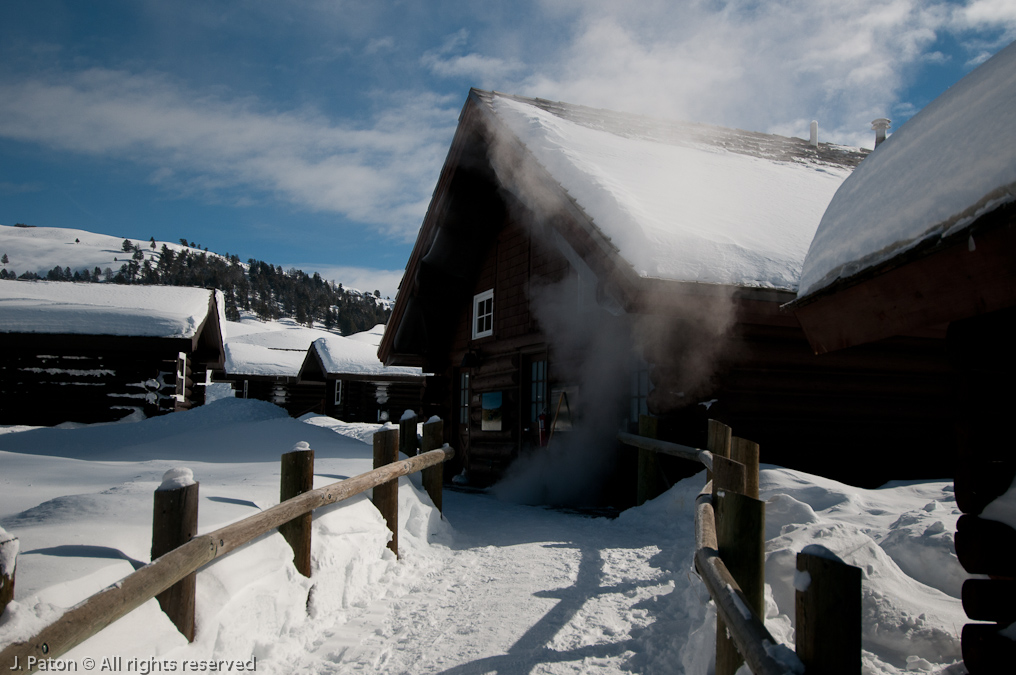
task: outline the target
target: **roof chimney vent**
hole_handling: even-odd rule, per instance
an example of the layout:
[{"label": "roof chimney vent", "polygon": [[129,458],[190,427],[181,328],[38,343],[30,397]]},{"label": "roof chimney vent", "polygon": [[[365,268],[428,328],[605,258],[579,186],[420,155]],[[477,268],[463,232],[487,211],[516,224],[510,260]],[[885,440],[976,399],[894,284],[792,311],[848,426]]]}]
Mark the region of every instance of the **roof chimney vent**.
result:
[{"label": "roof chimney vent", "polygon": [[813,120],[810,125],[810,145],[817,148],[818,146],[818,122]]},{"label": "roof chimney vent", "polygon": [[877,148],[886,138],[886,131],[890,128],[891,120],[884,118],[879,118],[872,121],[872,130],[876,131],[875,147]]}]

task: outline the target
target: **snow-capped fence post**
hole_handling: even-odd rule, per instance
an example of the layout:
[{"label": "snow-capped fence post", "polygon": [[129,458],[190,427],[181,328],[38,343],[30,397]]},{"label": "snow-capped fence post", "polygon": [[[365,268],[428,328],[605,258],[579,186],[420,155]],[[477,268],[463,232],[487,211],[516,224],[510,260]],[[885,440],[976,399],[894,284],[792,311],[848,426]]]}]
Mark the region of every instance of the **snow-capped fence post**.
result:
[{"label": "snow-capped fence post", "polygon": [[[398,557],[398,477],[373,488],[373,503],[383,516],[392,535],[387,547]],[[399,429],[387,429],[378,431],[373,436],[373,464],[375,469],[398,461],[399,445]]]},{"label": "snow-capped fence post", "polygon": [[14,594],[16,566],[19,549],[19,539],[0,528],[0,614],[2,614],[7,605],[13,600]]},{"label": "snow-capped fence post", "polygon": [[730,457],[735,461],[739,462],[745,466],[745,495],[755,499],[759,498],[759,445],[751,441],[734,436],[731,440],[731,452]]},{"label": "snow-capped fence post", "polygon": [[806,673],[817,673],[823,675],[858,675],[861,671],[861,569],[845,563],[828,550],[818,545],[810,545],[797,555],[795,582],[796,593],[795,606],[796,648],[797,655],[804,665]]},{"label": "snow-capped fence post", "polygon": [[[198,513],[199,483],[193,480],[193,475],[189,469],[180,468],[167,471],[159,488],[155,491],[151,557],[153,561],[190,541],[197,533]],[[166,590],[156,596],[162,609],[185,637],[192,642],[194,638],[195,625],[194,621],[195,607],[196,573],[191,573]]]},{"label": "snow-capped fence post", "polygon": [[[659,464],[656,451],[639,447],[638,452],[638,480],[636,500],[636,505],[639,506],[660,495],[660,485]],[[648,415],[639,415],[639,437],[658,438],[658,419]]]},{"label": "snow-capped fence post", "polygon": [[[297,444],[291,452],[281,455],[280,503],[290,499],[313,489],[314,452],[305,441]],[[311,551],[312,513],[309,512],[281,525],[278,529],[293,550],[295,568],[305,577],[311,577]]]},{"label": "snow-capped fence post", "polygon": [[[422,470],[422,479],[423,485],[435,507],[443,514],[443,478],[444,464],[438,464]],[[443,422],[440,418],[434,417],[424,423],[421,450],[421,454],[443,447]]]},{"label": "snow-capped fence post", "polygon": [[417,415],[410,410],[406,410],[399,421],[399,451],[407,457],[412,457],[418,454],[417,433],[417,429],[418,419]]}]

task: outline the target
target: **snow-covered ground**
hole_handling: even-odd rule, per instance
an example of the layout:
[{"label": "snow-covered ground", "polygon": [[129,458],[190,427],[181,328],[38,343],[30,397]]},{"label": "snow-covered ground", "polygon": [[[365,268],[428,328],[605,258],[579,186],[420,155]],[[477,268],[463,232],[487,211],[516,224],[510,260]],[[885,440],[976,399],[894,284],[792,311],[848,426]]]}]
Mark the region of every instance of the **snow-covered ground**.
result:
[{"label": "snow-covered ground", "polygon": [[[305,579],[293,570],[290,551],[279,534],[264,536],[198,573],[197,637],[188,645],[152,601],[62,657],[75,663],[114,656],[179,664],[192,659],[256,660],[262,673],[708,673],[713,652],[715,612],[693,570],[693,499],[705,479],[700,475],[680,483],[660,497],[613,520],[500,501],[489,493],[446,491],[443,521],[414,477],[400,480],[400,561],[387,551],[385,524],[366,496],[320,510],[314,517],[313,578]],[[186,465],[201,484],[200,531],[209,531],[278,502],[279,455],[305,440],[316,450],[316,486],[370,470],[370,436],[376,425],[350,425],[328,418],[291,419],[278,407],[254,400],[223,399],[193,410],[134,423],[29,430],[6,428],[0,436],[0,526],[21,539],[15,601],[0,618],[0,647],[27,637],[65,609],[149,561],[152,494],[167,469]],[[952,535],[958,515],[950,482],[923,482],[863,490],[794,471],[767,466],[762,473],[762,496],[767,502],[767,625],[777,638],[792,644],[794,554],[809,543],[820,543],[863,570],[864,660],[866,673],[960,672],[959,633],[966,620],[956,595],[964,575],[953,554]]]}]

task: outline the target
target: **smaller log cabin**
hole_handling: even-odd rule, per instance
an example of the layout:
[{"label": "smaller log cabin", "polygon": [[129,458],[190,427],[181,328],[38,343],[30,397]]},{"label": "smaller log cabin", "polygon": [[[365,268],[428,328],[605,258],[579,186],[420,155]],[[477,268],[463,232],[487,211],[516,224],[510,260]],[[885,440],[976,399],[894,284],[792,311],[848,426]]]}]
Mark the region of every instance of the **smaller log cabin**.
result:
[{"label": "smaller log cabin", "polygon": [[1016,356],[1012,347],[1016,321],[1016,44],[1012,44],[969,74],[891,135],[846,182],[827,209],[805,260],[800,296],[791,305],[819,360],[846,355],[882,339],[923,329],[946,333],[952,388],[945,394],[956,498],[963,515],[957,524],[955,543],[959,561],[969,573],[991,575],[989,579],[969,579],[963,584],[962,597],[967,616],[980,622],[963,627],[961,651],[970,674],[1006,672],[1016,660],[1016,641],[999,633],[1016,621],[1016,520],[1009,509],[992,506],[1001,495],[1016,501],[1016,451],[1009,426],[1016,399]]},{"label": "smaller log cabin", "polygon": [[217,292],[203,289],[154,286],[128,286],[112,284],[0,280],[0,423],[47,426],[68,422],[90,423],[115,421],[132,414],[151,416],[189,408],[204,403],[204,385],[211,369],[221,369],[224,363],[222,298]]},{"label": "smaller log cabin", "polygon": [[325,384],[320,382],[298,382],[300,369],[307,355],[307,349],[278,348],[227,340],[225,347],[226,354],[224,371],[221,380],[230,382],[237,398],[249,398],[267,401],[286,409],[291,416],[297,417],[310,412],[325,413]]},{"label": "smaller log cabin", "polygon": [[[584,434],[582,447],[609,446],[619,426],[636,430],[641,413],[657,416],[660,437],[704,448],[707,417],[718,419],[762,446],[763,460],[871,487],[906,474],[944,474],[943,411],[947,372],[944,336],[932,330],[891,338],[827,361],[816,360],[795,316],[780,309],[795,297],[803,257],[828,201],[867,153],[823,143],[696,124],[674,122],[474,89],[470,92],[404,276],[379,355],[386,365],[417,366],[434,373],[425,392],[424,413],[452,420],[445,430],[470,481],[480,484],[495,482],[518,457],[541,452],[551,433]],[[855,459],[860,454],[884,458],[875,469]],[[919,446],[926,461],[915,467],[912,449]]]},{"label": "smaller log cabin", "polygon": [[424,371],[417,367],[385,367],[377,357],[376,333],[365,333],[348,337],[334,336],[317,339],[308,349],[299,372],[298,382],[303,386],[316,385],[324,387],[323,414],[348,422],[377,422],[398,421],[405,410],[421,413],[425,379]]}]

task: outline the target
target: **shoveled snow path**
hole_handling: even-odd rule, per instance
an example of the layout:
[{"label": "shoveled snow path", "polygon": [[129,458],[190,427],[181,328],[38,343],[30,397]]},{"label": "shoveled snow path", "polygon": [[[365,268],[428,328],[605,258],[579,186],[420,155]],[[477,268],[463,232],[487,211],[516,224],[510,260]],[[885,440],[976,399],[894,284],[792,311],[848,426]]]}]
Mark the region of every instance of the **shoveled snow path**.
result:
[{"label": "shoveled snow path", "polygon": [[501,502],[488,495],[445,492],[445,512],[454,529],[454,540],[428,560],[405,560],[419,575],[413,582],[395,584],[389,596],[317,642],[295,670],[334,673],[576,673],[614,673],[631,671],[653,617],[654,597],[673,591],[671,560],[659,547],[659,532],[614,521]]}]

